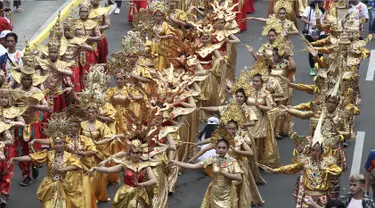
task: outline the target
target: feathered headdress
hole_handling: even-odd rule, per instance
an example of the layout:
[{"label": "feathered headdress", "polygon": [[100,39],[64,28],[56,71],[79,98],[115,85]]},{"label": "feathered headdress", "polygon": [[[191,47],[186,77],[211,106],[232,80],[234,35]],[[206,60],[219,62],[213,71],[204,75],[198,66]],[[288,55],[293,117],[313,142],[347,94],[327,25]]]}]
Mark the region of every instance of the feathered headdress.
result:
[{"label": "feathered headdress", "polygon": [[130,147],[131,151],[134,152],[138,152],[147,153],[148,151],[148,145],[149,144],[145,143],[143,145],[141,141],[137,139],[133,139],[133,140],[127,142]]},{"label": "feathered headdress", "polygon": [[237,12],[233,12],[233,9],[238,6],[238,3],[234,4],[230,7],[229,6],[228,1],[225,1],[223,5],[221,5],[216,1],[214,1],[211,5],[213,9],[215,15],[215,19],[223,19],[226,21],[224,22],[229,22],[235,20]]},{"label": "feathered headdress", "polygon": [[325,116],[325,112],[324,110],[321,114],[316,128],[314,134],[311,145],[314,146],[315,144],[319,144],[321,146],[325,145],[324,144],[324,138],[322,134],[322,128],[323,120]]},{"label": "feathered headdress", "polygon": [[196,23],[195,22],[191,22],[189,21],[188,23],[194,26],[197,30],[200,33],[207,37],[210,37],[213,32],[214,32],[214,28],[210,21],[206,19],[204,20],[202,20]]}]

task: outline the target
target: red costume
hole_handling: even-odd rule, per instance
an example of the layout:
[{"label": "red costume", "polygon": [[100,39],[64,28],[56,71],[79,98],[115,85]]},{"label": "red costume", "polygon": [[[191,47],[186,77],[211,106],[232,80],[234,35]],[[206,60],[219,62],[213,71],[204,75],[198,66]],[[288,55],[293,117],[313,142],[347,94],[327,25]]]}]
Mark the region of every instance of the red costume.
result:
[{"label": "red costume", "polygon": [[141,8],[146,9],[147,7],[147,1],[145,0],[131,0],[131,4],[134,4],[136,8],[131,7],[129,10],[128,17],[128,21],[131,22],[132,22],[133,18],[133,15],[137,13],[136,12],[140,11]]}]

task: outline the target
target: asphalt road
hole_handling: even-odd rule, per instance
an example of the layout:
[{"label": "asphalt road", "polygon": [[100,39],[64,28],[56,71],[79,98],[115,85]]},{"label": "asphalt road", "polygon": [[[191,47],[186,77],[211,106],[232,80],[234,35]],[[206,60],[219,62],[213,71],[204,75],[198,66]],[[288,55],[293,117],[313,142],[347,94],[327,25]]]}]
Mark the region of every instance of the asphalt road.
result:
[{"label": "asphalt road", "polygon": [[[370,137],[375,134],[372,122],[374,121],[375,113],[373,110],[375,106],[375,99],[371,92],[375,87],[373,81],[365,81],[369,63],[369,58],[361,64],[360,73],[362,98],[361,111],[361,115],[356,117],[356,130],[365,132],[365,138],[363,148],[359,144],[357,152],[358,159],[354,161],[355,165],[361,163],[359,172],[363,172],[363,166],[368,154],[375,145],[375,141]],[[199,207],[210,179],[204,175],[202,171],[190,171],[186,170],[178,179],[177,189],[175,194],[169,198],[169,207],[174,208],[195,208]],[[298,175],[272,175],[265,173],[261,174],[268,183],[259,187],[262,196],[265,201],[264,208],[289,208],[294,207],[294,200],[292,196],[292,191]],[[237,75],[244,66],[250,66],[254,61],[246,49],[245,44],[249,44],[257,50],[266,39],[260,35],[263,29],[263,24],[256,22],[252,22],[248,24],[248,30],[238,35],[242,43],[238,46]],[[45,173],[41,174],[40,178],[27,187],[18,186],[21,179],[19,168],[15,167],[15,174],[13,179],[11,199],[9,202],[9,207],[39,207],[40,203],[35,198],[36,189]],[[35,2],[26,2],[25,5],[31,3],[29,9],[35,12],[28,11],[20,14],[15,20],[16,29],[22,30],[16,26],[29,21],[27,32],[32,34],[41,26],[35,26],[36,21],[29,19],[35,15],[39,15],[44,16],[38,19],[38,24],[42,24],[48,17],[47,12],[51,14],[55,11],[50,11],[51,7],[56,9],[64,2],[46,2],[39,1]],[[112,15],[111,20],[112,24],[111,28],[106,34],[109,44],[110,52],[121,48],[120,42],[124,34],[131,28],[127,21],[127,9],[125,3],[119,15]],[[296,82],[308,83],[312,83],[312,78],[309,74],[309,66],[306,52],[299,52],[302,48],[301,41],[296,37],[291,37],[294,45],[295,60],[297,64]],[[341,182],[342,188],[341,193],[345,193],[348,189],[348,178],[350,174],[353,161],[353,157],[355,141],[349,141],[349,146],[346,150],[349,170],[341,176]],[[282,164],[290,164],[293,144],[289,138],[285,138],[278,142]],[[265,17],[268,7],[268,1],[257,1],[255,5],[256,12],[249,16]],[[295,123],[294,130],[300,134],[308,134],[309,126],[309,122],[295,119]],[[293,105],[311,100],[312,96],[294,90],[293,99]],[[120,185],[112,185],[107,188],[112,198]],[[111,203],[101,203],[98,207],[103,208],[111,207]],[[368,46],[369,49],[375,49],[375,44],[373,40]],[[55,4],[55,6],[41,8],[43,4]],[[39,12],[40,8],[44,11]]]}]

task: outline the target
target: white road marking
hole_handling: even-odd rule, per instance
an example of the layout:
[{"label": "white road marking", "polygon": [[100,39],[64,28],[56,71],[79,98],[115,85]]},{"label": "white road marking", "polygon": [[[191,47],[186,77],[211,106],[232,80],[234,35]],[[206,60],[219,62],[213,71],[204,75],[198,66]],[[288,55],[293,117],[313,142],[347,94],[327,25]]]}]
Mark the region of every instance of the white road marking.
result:
[{"label": "white road marking", "polygon": [[366,81],[373,81],[374,77],[375,69],[375,50],[371,50],[369,63],[367,72],[366,77]]},{"label": "white road marking", "polygon": [[361,169],[362,155],[364,143],[365,137],[365,132],[363,131],[358,131],[356,135],[354,151],[352,164],[351,171],[350,175],[357,174],[359,174]]}]

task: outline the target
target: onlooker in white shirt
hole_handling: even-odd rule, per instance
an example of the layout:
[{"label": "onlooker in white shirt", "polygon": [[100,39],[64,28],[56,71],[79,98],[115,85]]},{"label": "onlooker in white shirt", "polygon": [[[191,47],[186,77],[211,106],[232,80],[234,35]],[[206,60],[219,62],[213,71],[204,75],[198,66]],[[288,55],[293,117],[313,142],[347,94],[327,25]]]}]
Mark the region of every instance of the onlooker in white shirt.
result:
[{"label": "onlooker in white shirt", "polygon": [[349,179],[350,191],[351,192],[344,195],[340,196],[340,201],[341,201],[349,208],[374,208],[375,204],[372,198],[365,193],[364,192],[365,182],[365,178],[363,174],[353,174]]},{"label": "onlooker in white shirt", "polygon": [[[304,13],[301,20],[305,24],[303,32],[305,36],[305,37],[309,42],[313,42],[317,40],[322,38],[324,34],[319,31],[318,32],[316,21],[316,14],[317,12],[321,18],[323,14],[323,13],[319,7],[319,5],[323,2],[319,1],[314,1],[309,4],[309,6],[305,8]],[[313,59],[313,57],[309,52],[309,59],[310,69],[311,69],[310,73],[311,77],[316,75],[315,67],[315,63]],[[316,7],[318,7],[318,11],[315,11]]]},{"label": "onlooker in white shirt", "polygon": [[[16,49],[16,46],[18,41],[18,37],[15,33],[11,32],[6,35],[6,40],[8,48],[8,53],[7,51],[8,57],[8,58],[6,62],[5,69],[8,72],[9,72],[10,67],[22,66],[23,64],[21,57],[23,56],[22,52]],[[11,73],[8,73],[8,76],[8,80],[9,84],[12,80],[11,77]]]},{"label": "onlooker in white shirt", "polygon": [[[353,1],[349,1],[351,8],[350,6],[349,12],[358,12],[359,16],[362,20],[363,17],[366,21],[366,23],[369,19],[368,9],[366,5],[366,4],[363,3],[357,0],[351,0]],[[360,35],[363,40],[364,31],[364,27],[362,23],[361,25],[361,35]]]}]

